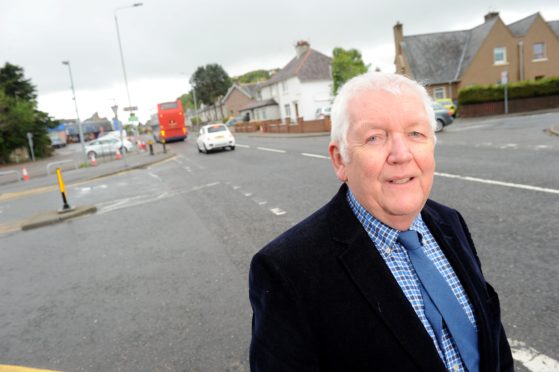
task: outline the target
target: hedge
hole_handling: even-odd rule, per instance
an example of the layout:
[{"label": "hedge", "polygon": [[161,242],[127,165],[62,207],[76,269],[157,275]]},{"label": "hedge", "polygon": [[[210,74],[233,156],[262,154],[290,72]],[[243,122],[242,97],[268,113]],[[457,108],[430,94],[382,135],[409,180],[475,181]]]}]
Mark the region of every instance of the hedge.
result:
[{"label": "hedge", "polygon": [[[508,85],[508,99],[522,98],[555,95],[559,94],[559,77],[548,77],[536,81],[532,80],[519,81]],[[489,85],[474,85],[460,89],[458,96],[458,101],[459,105],[466,104],[500,101],[504,100],[504,86],[500,84],[491,84]]]}]

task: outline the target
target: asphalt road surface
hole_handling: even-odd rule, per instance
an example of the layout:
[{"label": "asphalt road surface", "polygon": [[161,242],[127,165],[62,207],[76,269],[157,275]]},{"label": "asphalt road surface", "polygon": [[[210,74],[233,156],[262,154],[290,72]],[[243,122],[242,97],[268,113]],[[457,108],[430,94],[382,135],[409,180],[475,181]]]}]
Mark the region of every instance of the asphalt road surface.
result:
[{"label": "asphalt road surface", "polygon": [[[339,187],[327,156],[328,137],[268,138],[237,134],[237,150],[206,154],[197,153],[194,140],[169,145],[177,157],[151,167],[70,187],[67,194],[71,204],[96,204],[97,214],[34,230],[0,235],[0,363],[69,371],[247,371],[251,316],[247,290],[247,275],[251,256],[273,238],[317,209],[331,198]],[[559,286],[559,244],[557,238],[559,223],[559,139],[543,132],[552,124],[559,124],[559,112],[494,119],[457,122],[438,135],[437,174],[431,198],[459,209],[469,224],[486,276],[500,294],[503,319],[508,337],[514,345],[518,371],[554,370],[559,359]],[[0,202],[0,224],[39,209],[58,208],[60,194],[51,192]]]}]

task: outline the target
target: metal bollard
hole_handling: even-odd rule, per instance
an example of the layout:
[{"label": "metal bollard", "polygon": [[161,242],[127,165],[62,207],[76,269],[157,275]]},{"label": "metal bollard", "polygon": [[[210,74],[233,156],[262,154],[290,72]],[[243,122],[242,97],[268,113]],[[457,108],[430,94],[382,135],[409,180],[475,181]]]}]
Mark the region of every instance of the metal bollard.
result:
[{"label": "metal bollard", "polygon": [[154,154],[153,145],[153,141],[151,140],[148,142],[150,154],[151,155],[153,156]]},{"label": "metal bollard", "polygon": [[163,149],[163,153],[166,154],[167,152],[166,147],[166,143],[165,139],[162,139]]},{"label": "metal bollard", "polygon": [[62,177],[61,170],[62,169],[58,168],[56,170],[58,179],[59,187],[62,196],[63,204],[62,210],[59,212],[67,211],[72,209],[68,203],[67,200],[65,190],[65,186]]}]

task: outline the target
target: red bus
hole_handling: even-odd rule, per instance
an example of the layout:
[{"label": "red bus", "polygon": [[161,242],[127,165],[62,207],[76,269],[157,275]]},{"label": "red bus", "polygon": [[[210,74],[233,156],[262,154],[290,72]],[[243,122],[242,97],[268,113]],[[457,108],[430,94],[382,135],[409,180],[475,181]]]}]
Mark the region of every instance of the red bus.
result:
[{"label": "red bus", "polygon": [[173,102],[157,103],[157,112],[151,116],[151,125],[154,138],[158,143],[165,139],[165,142],[186,140],[188,132],[186,127],[183,108],[180,100]]}]

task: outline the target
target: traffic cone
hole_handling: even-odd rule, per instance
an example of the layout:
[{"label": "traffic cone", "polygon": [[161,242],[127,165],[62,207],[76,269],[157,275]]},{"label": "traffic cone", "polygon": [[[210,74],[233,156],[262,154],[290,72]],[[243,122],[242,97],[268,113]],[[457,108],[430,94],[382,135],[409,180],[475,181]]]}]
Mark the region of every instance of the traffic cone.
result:
[{"label": "traffic cone", "polygon": [[23,181],[28,181],[30,178],[28,174],[27,170],[24,166],[22,169],[22,177]]},{"label": "traffic cone", "polygon": [[91,166],[94,166],[92,167],[96,166],[96,162],[95,155],[96,154],[92,153],[90,159]]},{"label": "traffic cone", "polygon": [[120,152],[119,149],[116,149],[115,159],[118,160],[119,160],[123,157],[122,156]]}]

